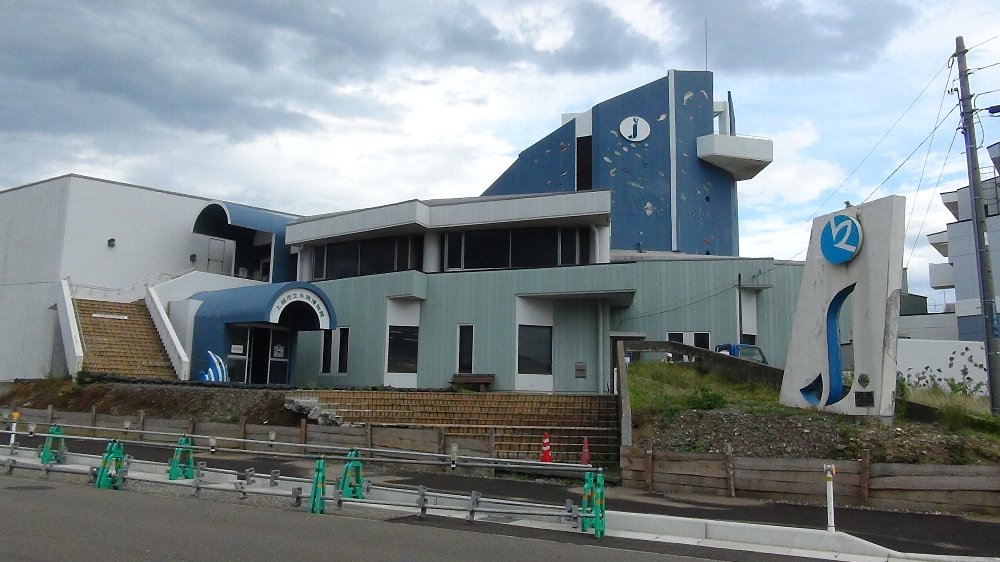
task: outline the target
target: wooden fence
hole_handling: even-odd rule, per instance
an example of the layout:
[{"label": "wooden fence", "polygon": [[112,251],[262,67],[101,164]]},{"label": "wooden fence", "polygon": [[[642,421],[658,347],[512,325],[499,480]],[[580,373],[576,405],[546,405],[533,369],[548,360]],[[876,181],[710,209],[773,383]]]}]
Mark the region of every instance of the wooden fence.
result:
[{"label": "wooden fence", "polygon": [[1000,513],[1000,465],[924,465],[871,463],[867,454],[859,461],[734,457],[731,452],[712,454],[646,450],[636,447],[621,447],[622,482],[624,486],[658,492],[676,492],[816,503],[825,503],[824,464],[835,464],[834,492],[836,504],[923,511]]},{"label": "wooden fence", "polygon": [[[156,443],[176,443],[180,434],[211,436],[216,438],[216,446],[222,448],[285,453],[302,453],[311,454],[324,452],[321,448],[308,445],[377,449],[391,449],[448,455],[452,443],[458,444],[458,455],[489,458],[493,456],[490,438],[453,437],[446,434],[443,428],[411,428],[383,425],[351,426],[332,426],[308,425],[303,419],[298,427],[277,426],[250,424],[243,420],[238,423],[203,422],[192,419],[165,419],[146,417],[141,413],[137,416],[117,416],[86,412],[62,412],[49,409],[17,408],[20,414],[19,431],[25,431],[28,424],[35,424],[37,433],[46,433],[50,424],[59,424],[67,436],[84,436]],[[207,437],[194,437],[195,446],[209,446]],[[276,444],[293,443],[306,445],[306,447]],[[392,455],[398,458],[408,458],[404,453]],[[112,428],[96,430],[91,427]],[[482,472],[471,468],[468,472]],[[160,435],[156,433],[169,433],[174,435]],[[326,454],[338,454],[326,450]]]}]

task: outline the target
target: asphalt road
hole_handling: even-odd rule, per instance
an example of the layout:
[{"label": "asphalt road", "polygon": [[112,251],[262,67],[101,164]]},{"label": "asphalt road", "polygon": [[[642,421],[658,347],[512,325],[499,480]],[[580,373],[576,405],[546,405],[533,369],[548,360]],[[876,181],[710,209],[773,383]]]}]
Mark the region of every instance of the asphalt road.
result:
[{"label": "asphalt road", "polygon": [[[308,514],[304,511],[209,501],[191,498],[105,490],[61,482],[0,476],[0,502],[4,513],[0,520],[0,559],[28,561],[92,561],[96,560],[153,561],[303,560],[406,561],[488,560],[497,562],[554,561],[631,561],[772,560],[770,556],[739,557],[739,553],[722,552],[727,557],[715,558],[707,549],[698,557],[667,554],[663,543],[641,543],[649,552],[631,548],[637,541],[596,541],[592,538],[577,534],[547,532],[547,539],[482,532],[497,525],[472,524],[478,531],[437,527],[433,517],[420,525],[404,524],[413,521],[412,515],[393,519]],[[561,541],[559,537],[576,537],[574,542]]]},{"label": "asphalt road", "polygon": [[[951,515],[894,512],[840,507],[836,511],[837,529],[894,550],[905,552],[968,556],[1000,556],[1000,518],[973,518]],[[826,526],[825,506],[791,504],[752,500],[654,494],[609,486],[607,493],[607,509],[612,510],[649,513],[730,521],[738,521],[820,529]],[[480,478],[437,472],[403,473],[393,472],[374,475],[366,465],[366,474],[379,483],[408,486],[425,485],[431,490],[466,494],[474,490],[488,497],[518,499],[560,505],[568,498],[579,502],[582,487],[559,483]],[[250,453],[246,456],[197,454],[212,467],[242,471],[251,466],[261,475],[278,468],[285,475],[311,477],[311,462],[284,460]],[[166,462],[170,456],[170,449],[128,445],[125,451],[136,458]],[[102,443],[73,441],[70,445],[72,451],[99,453],[104,449]],[[673,548],[659,551],[729,559],[723,553]],[[419,525],[458,528],[453,520],[411,522]],[[478,523],[475,530],[496,533],[512,533],[509,527],[497,525],[495,530],[483,529]],[[24,437],[21,442],[27,447],[39,444]],[[640,545],[632,545],[628,548],[647,549]]]}]

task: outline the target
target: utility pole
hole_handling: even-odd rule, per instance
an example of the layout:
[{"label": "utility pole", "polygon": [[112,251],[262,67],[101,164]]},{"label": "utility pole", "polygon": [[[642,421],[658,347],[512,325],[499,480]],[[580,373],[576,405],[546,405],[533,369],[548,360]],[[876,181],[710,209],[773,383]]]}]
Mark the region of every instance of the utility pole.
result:
[{"label": "utility pole", "polygon": [[1000,353],[1000,328],[996,314],[995,295],[989,247],[986,240],[986,221],[977,151],[978,147],[974,124],[974,112],[968,77],[969,73],[966,58],[967,51],[963,37],[959,35],[956,39],[955,57],[958,63],[959,75],[960,104],[970,186],[972,207],[974,212],[973,231],[975,245],[981,307],[985,330],[984,339],[992,415],[1000,415]]}]

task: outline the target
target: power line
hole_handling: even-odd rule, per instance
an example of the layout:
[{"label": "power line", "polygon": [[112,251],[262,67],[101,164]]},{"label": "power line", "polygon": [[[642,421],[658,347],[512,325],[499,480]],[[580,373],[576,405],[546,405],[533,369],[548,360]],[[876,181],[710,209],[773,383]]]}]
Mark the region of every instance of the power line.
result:
[{"label": "power line", "polygon": [[909,160],[920,148],[926,142],[933,136],[935,132],[954,111],[957,107],[956,104],[949,112],[932,130],[914,149],[889,175],[866,196],[862,203],[866,202],[894,176]]},{"label": "power line", "polygon": [[621,319],[618,324],[620,326],[626,321],[631,320],[635,320],[657,315],[664,314],[685,308],[716,297],[732,289],[736,288],[737,284],[730,284],[713,291],[709,294],[703,293],[701,297],[682,304],[671,304],[660,308],[654,309],[646,313]]},{"label": "power line", "polygon": [[[907,218],[906,225],[904,230],[908,231],[912,220],[913,214],[916,208],[916,201],[920,191],[933,143],[933,135],[931,140],[928,144],[927,149],[915,192],[913,196],[913,205],[911,205],[910,214]],[[948,94],[948,89],[943,89],[938,111],[935,121],[939,120],[942,112],[945,100]],[[950,81],[951,75],[951,65],[949,65],[949,74],[945,82],[947,85]]]},{"label": "power line", "polygon": [[[908,256],[905,267],[908,267],[924,224],[934,199],[932,196],[928,201],[924,215],[919,226]],[[935,187],[935,194],[939,190],[942,177],[959,131],[960,130],[956,128],[951,142],[945,157],[942,163]],[[915,200],[914,205],[915,208]]]},{"label": "power line", "polygon": [[850,173],[846,176],[841,184],[832,192],[827,197],[816,209],[811,215],[810,220],[815,217],[824,206],[829,202],[831,198],[841,190],[848,181],[870,157],[895,128],[909,111],[924,94],[945,67],[949,67],[949,78],[951,65],[949,60],[941,66],[916,97],[869,151]]}]

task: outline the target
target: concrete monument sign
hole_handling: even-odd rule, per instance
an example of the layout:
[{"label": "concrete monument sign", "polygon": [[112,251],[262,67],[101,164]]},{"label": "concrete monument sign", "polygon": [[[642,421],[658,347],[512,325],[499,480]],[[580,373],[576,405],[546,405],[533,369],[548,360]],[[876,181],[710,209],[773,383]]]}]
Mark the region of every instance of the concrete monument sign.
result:
[{"label": "concrete monument sign", "polygon": [[[905,222],[905,197],[892,196],[819,217],[814,220],[806,264],[796,310],[780,398],[782,404],[854,415],[893,416],[896,369],[896,350]],[[845,372],[841,354],[841,343],[853,340],[854,370]],[[842,314],[849,296],[852,305],[849,312]]]}]

